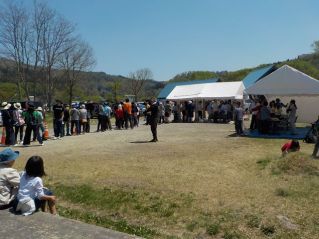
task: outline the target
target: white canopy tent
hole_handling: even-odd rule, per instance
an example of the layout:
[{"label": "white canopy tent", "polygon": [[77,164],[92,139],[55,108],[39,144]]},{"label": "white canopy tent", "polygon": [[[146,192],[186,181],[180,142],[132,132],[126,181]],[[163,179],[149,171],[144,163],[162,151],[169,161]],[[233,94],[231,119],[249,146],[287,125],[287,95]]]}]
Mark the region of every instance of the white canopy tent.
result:
[{"label": "white canopy tent", "polygon": [[292,98],[296,101],[297,108],[298,122],[303,122],[307,123],[314,122],[318,118],[319,112],[319,81],[287,65],[285,65],[280,68],[256,82],[255,84],[245,90],[245,93],[251,95],[264,95],[269,101],[279,97],[283,103],[289,103]]},{"label": "white canopy tent", "polygon": [[218,82],[214,83],[200,84],[186,85],[176,86],[172,91],[167,97],[168,100],[192,100],[200,99],[205,100],[218,99],[222,100],[231,99],[235,99],[242,100],[243,96],[244,86],[242,82]]}]

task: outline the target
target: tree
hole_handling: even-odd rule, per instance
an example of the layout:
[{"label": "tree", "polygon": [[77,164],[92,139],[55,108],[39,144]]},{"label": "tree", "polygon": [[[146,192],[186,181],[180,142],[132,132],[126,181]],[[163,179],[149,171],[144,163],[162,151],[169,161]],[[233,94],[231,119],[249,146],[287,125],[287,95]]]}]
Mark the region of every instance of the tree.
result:
[{"label": "tree", "polygon": [[119,102],[120,98],[121,83],[120,80],[116,79],[114,79],[111,86],[113,99],[111,99],[115,102]]},{"label": "tree", "polygon": [[56,79],[54,76],[54,68],[58,63],[58,61],[65,52],[72,46],[71,42],[74,40],[73,35],[75,30],[73,25],[46,5],[42,5],[43,20],[41,34],[40,38],[42,51],[41,49],[42,56],[41,54],[43,65],[42,64],[45,77],[45,89],[48,106],[50,107],[52,102],[55,88],[55,83]]},{"label": "tree", "polygon": [[315,41],[312,45],[313,48],[315,53],[318,54],[319,54],[319,40],[317,41]]},{"label": "tree", "polygon": [[138,101],[139,97],[144,85],[147,80],[151,80],[153,77],[153,75],[150,69],[146,68],[144,68],[139,70],[138,70],[129,74],[128,79],[130,77],[132,94],[135,95],[135,100]]},{"label": "tree", "polygon": [[21,100],[22,96],[21,87],[23,89],[28,99],[29,99],[29,92],[27,75],[29,70],[30,56],[30,50],[29,46],[30,40],[30,20],[26,8],[21,5],[16,5],[12,2],[8,2],[8,4],[4,7],[0,13],[0,33],[1,55],[3,55],[8,59],[14,61],[16,68],[17,73],[16,82],[18,90],[19,99]]},{"label": "tree", "polygon": [[65,75],[68,90],[69,100],[69,104],[71,105],[74,95],[74,88],[79,80],[82,72],[88,70],[95,64],[95,60],[93,56],[93,51],[89,44],[81,40],[74,40],[69,42],[71,44],[66,46],[67,48],[60,57],[59,61],[61,65],[64,72],[64,77]]}]

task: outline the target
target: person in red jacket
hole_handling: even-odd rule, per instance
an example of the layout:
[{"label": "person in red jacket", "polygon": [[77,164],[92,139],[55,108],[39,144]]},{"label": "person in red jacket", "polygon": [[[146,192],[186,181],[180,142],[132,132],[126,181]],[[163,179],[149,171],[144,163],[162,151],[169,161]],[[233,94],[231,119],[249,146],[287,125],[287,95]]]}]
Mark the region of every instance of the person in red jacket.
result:
[{"label": "person in red jacket", "polygon": [[122,106],[120,103],[115,111],[116,125],[119,130],[121,130],[123,128],[124,118],[124,112],[122,108]]},{"label": "person in red jacket", "polygon": [[290,140],[290,141],[286,143],[281,147],[282,155],[283,156],[284,156],[290,152],[295,152],[300,150],[300,146],[298,140]]}]

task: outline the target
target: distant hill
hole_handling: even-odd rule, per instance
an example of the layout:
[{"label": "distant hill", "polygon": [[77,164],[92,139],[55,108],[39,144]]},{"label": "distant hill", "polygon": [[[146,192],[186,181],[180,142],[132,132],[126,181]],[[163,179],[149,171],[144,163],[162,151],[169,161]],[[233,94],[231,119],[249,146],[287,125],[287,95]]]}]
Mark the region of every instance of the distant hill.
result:
[{"label": "distant hill", "polygon": [[[219,78],[223,81],[240,81],[252,70],[269,65],[274,64],[278,67],[287,64],[319,80],[319,54],[304,54],[295,59],[279,62],[260,65],[253,68],[247,68],[234,71],[191,71],[178,74],[170,80],[161,82],[152,80],[147,80],[142,90],[140,100],[147,99],[158,95],[159,91],[169,82],[200,80],[212,78]],[[111,75],[104,72],[83,72],[80,80],[75,88],[75,100],[88,100],[99,101],[103,100],[114,101],[114,99],[122,100],[126,94],[132,94],[130,79],[124,76],[118,75]],[[0,59],[0,100],[12,101],[16,99],[16,95],[17,87],[15,82],[16,76],[13,63],[5,59]],[[35,75],[30,78],[32,78],[31,87],[31,94],[35,96],[37,100],[43,100],[43,84],[40,77]],[[68,97],[64,80],[58,77],[56,87],[55,97],[66,102]]]},{"label": "distant hill", "polygon": [[274,65],[279,67],[285,64],[289,65],[319,80],[319,54],[305,54],[300,56],[295,59],[279,62],[264,64],[257,66],[253,68],[248,68],[242,69],[235,71],[191,71],[182,73],[177,75],[168,81],[169,82],[187,81],[196,80],[203,80],[211,78],[219,78],[223,81],[241,81],[247,74],[253,70],[270,65]]},{"label": "distant hill", "polygon": [[[74,100],[85,101],[91,100],[94,101],[114,101],[114,87],[116,87],[116,98],[119,100],[123,100],[126,94],[132,94],[131,89],[131,80],[125,76],[117,75],[111,75],[104,72],[82,72],[81,77],[76,85],[74,95],[75,95]],[[2,58],[0,61],[0,101],[14,101],[18,100],[17,97],[16,71],[15,73],[14,63]],[[164,87],[164,83],[152,80],[147,80],[144,85],[141,91],[141,96],[139,100],[144,100],[155,96],[159,93],[160,89]],[[44,97],[43,90],[43,83],[41,77],[31,73],[29,86],[31,87],[30,94],[35,96],[36,100],[43,101]],[[56,84],[55,99],[60,99],[67,103],[68,95],[65,82],[61,76],[63,72],[56,71],[56,75],[57,79]]]}]

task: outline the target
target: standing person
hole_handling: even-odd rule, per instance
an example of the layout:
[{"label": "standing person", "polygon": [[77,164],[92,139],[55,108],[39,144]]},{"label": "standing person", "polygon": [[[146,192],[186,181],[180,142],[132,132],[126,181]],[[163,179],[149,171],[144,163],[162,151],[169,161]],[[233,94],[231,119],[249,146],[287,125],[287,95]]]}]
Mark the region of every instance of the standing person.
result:
[{"label": "standing person", "polygon": [[181,107],[180,103],[176,102],[174,102],[173,110],[174,114],[174,118],[173,122],[177,123],[181,121],[181,114],[180,109]]},{"label": "standing person", "polygon": [[241,107],[241,103],[239,102],[238,102],[235,104],[234,115],[235,128],[237,136],[239,136],[243,135],[243,119],[244,111]]},{"label": "standing person", "polygon": [[160,101],[158,107],[158,122],[159,124],[164,123],[165,109],[163,104],[164,103]]},{"label": "standing person", "polygon": [[90,133],[90,123],[91,117],[92,115],[90,110],[88,108],[87,110],[87,122],[86,129],[86,133]]},{"label": "standing person", "polygon": [[139,108],[138,107],[136,103],[134,102],[132,102],[132,115],[133,127],[138,127],[139,122],[138,121]]},{"label": "standing person", "polygon": [[150,142],[156,142],[158,141],[157,132],[158,114],[158,105],[156,101],[157,100],[151,100],[150,108],[148,110],[150,113],[150,117],[149,122],[153,138]]},{"label": "standing person", "polygon": [[14,151],[10,148],[6,148],[0,152],[0,210],[6,209],[11,207],[13,206],[15,210],[15,199],[18,191],[18,187],[20,182],[20,176],[17,170],[12,168],[16,159],[20,156],[18,151]]},{"label": "standing person", "polygon": [[292,134],[296,134],[295,129],[295,125],[297,116],[296,115],[297,107],[295,102],[296,101],[292,99],[289,104],[289,105],[287,109],[288,117],[288,121]]},{"label": "standing person", "polygon": [[[16,122],[14,132],[15,130],[15,144],[20,144],[23,140],[23,131],[25,122],[22,116],[22,112],[23,112],[21,108],[21,104],[19,103],[14,103],[14,106],[15,110],[13,112],[14,121]],[[19,141],[18,138],[18,133],[19,135]]]},{"label": "standing person", "polygon": [[194,122],[193,121],[195,110],[195,108],[192,101],[188,101],[188,103],[186,107],[187,118],[187,122],[190,123]]},{"label": "standing person", "polygon": [[122,106],[120,103],[115,111],[116,123],[117,128],[120,130],[123,128],[124,115],[123,111]]},{"label": "standing person", "polygon": [[270,115],[270,111],[268,107],[268,102],[265,100],[264,100],[261,108],[260,109],[260,113],[259,117],[260,123],[260,133],[264,134],[268,134],[269,129]]},{"label": "standing person", "polygon": [[40,114],[36,111],[34,110],[34,106],[31,104],[30,103],[26,112],[23,112],[23,116],[25,120],[26,125],[27,125],[25,133],[25,135],[23,143],[24,146],[28,146],[30,145],[31,137],[31,133],[32,131],[35,132],[37,140],[38,140],[39,144],[43,146],[44,145],[43,142],[41,135],[40,137],[39,128],[39,122],[41,122],[41,118]]},{"label": "standing person", "polygon": [[103,106],[104,105],[100,104],[98,106],[98,119],[97,128],[96,132],[99,132],[102,126],[103,114]]},{"label": "standing person", "polygon": [[3,102],[2,105],[3,109],[1,111],[2,118],[4,127],[6,132],[6,138],[5,143],[7,146],[14,145],[15,145],[15,138],[14,127],[15,123],[13,117],[13,109],[11,108],[11,104],[7,103],[8,102]]},{"label": "standing person", "polygon": [[39,107],[35,110],[37,111],[39,115],[38,120],[38,127],[40,138],[41,136],[43,141],[44,139],[44,134],[45,130],[44,123],[44,115],[42,107]]},{"label": "standing person", "polygon": [[80,113],[78,109],[77,109],[75,104],[71,106],[73,107],[72,108],[70,112],[71,124],[71,134],[74,135],[79,135],[80,131],[80,123],[79,125]]},{"label": "standing person", "polygon": [[167,99],[164,109],[164,121],[165,123],[169,123],[169,119],[171,115],[172,111],[172,109],[171,102],[168,100]]},{"label": "standing person", "polygon": [[250,130],[253,130],[257,128],[257,115],[258,111],[257,110],[253,111],[253,110],[259,103],[255,100],[251,98],[252,101],[249,107],[249,112],[250,110],[251,115]]},{"label": "standing person", "polygon": [[33,156],[28,159],[25,167],[25,171],[23,172],[20,180],[20,184],[18,193],[17,197],[18,199],[18,203],[16,211],[20,211],[24,216],[29,215],[41,208],[44,212],[45,207],[45,203],[48,202],[49,209],[51,214],[56,215],[57,213],[55,204],[56,198],[51,191],[43,186],[42,177],[46,175],[44,170],[44,166],[43,159],[39,156]]},{"label": "standing person", "polygon": [[56,100],[56,103],[53,107],[53,118],[54,130],[54,134],[55,138],[61,139],[60,138],[62,134],[63,120],[63,118],[64,108],[61,101],[60,100]]},{"label": "standing person", "polygon": [[216,123],[218,122],[219,114],[219,106],[217,100],[213,100],[212,108],[213,114],[213,122]]},{"label": "standing person", "polygon": [[104,115],[105,119],[105,130],[112,130],[112,127],[110,119],[111,118],[111,114],[112,110],[108,103],[104,103],[103,106]]},{"label": "standing person", "polygon": [[260,117],[260,113],[262,106],[262,102],[259,100],[255,100],[256,104],[251,108],[252,116],[252,121],[250,125],[250,129],[253,130],[258,129],[258,131],[261,131],[261,124]]},{"label": "standing person", "polygon": [[70,133],[70,110],[69,105],[66,105],[63,113],[63,124],[64,122],[63,129],[63,136],[68,136],[72,135]]},{"label": "standing person", "polygon": [[128,124],[129,124],[131,129],[133,129],[132,119],[131,115],[132,117],[132,107],[131,102],[130,104],[128,97],[123,104],[124,117],[125,129],[128,129]]},{"label": "standing person", "polygon": [[80,135],[82,131],[82,134],[85,134],[86,130],[87,122],[87,111],[84,104],[82,104],[79,111],[80,115],[79,119],[80,121],[79,133]]},{"label": "standing person", "polygon": [[145,103],[145,109],[144,113],[145,119],[145,125],[149,125],[150,113],[149,109],[150,107],[150,103],[151,102],[147,101]]}]

